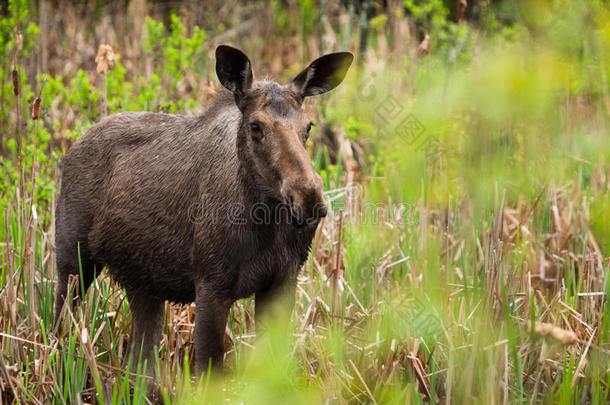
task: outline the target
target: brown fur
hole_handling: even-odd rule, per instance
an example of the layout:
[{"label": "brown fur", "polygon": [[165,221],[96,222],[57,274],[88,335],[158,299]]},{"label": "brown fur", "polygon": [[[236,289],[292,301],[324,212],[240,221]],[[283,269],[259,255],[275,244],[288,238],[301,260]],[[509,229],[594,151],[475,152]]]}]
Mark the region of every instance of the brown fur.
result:
[{"label": "brown fur", "polygon": [[[204,370],[209,362],[219,365],[223,354],[223,340],[228,310],[235,300],[255,294],[257,315],[279,291],[293,296],[298,270],[307,257],[319,218],[326,214],[320,177],[314,171],[304,146],[309,121],[301,107],[302,99],[311,92],[303,78],[285,87],[271,81],[251,83],[243,73],[250,69],[249,60],[234,48],[220,47],[217,53],[217,71],[223,85],[232,91],[224,91],[211,108],[199,116],[185,116],[156,113],[121,113],[106,118],[88,130],[67,153],[63,162],[62,185],[57,207],[56,246],[59,278],[55,306],[57,320],[67,294],[68,276],[79,274],[79,251],[85,291],[104,265],[126,291],[133,317],[132,341],[149,362],[160,337],[163,319],[163,301],[196,302],[195,350],[197,369]],[[344,69],[338,82],[336,77],[327,79],[329,90],[342,80],[351,60],[343,53],[338,67]],[[257,123],[262,131],[256,134],[252,129],[251,123]],[[260,212],[273,214],[261,220]]]}]

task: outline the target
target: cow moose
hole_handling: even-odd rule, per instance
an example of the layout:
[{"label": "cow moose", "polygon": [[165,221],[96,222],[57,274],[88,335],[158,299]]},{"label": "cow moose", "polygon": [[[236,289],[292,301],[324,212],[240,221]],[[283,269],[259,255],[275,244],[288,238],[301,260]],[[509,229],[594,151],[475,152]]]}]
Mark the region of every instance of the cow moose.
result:
[{"label": "cow moose", "polygon": [[[152,364],[155,345],[159,345],[164,319],[164,300],[196,304],[194,337],[195,369],[200,372],[222,364],[224,336],[229,309],[235,301],[254,294],[256,321],[276,296],[290,297],[293,306],[297,272],[308,256],[318,223],[328,213],[323,198],[323,180],[315,171],[305,147],[312,124],[303,108],[303,99],[330,91],[343,81],[354,55],[345,51],[319,57],[285,86],[270,80],[254,81],[249,58],[238,49],[223,45],[216,49],[216,73],[224,89],[210,108],[202,114],[191,116],[146,112],[125,112],[106,117],[89,129],[68,151],[64,157],[60,193],[56,210],[56,251],[58,275],[55,303],[55,321],[60,319],[68,291],[70,275],[80,275],[79,291],[86,291],[103,266],[125,290],[132,316],[131,350]],[[262,209],[273,215],[254,215]]]}]

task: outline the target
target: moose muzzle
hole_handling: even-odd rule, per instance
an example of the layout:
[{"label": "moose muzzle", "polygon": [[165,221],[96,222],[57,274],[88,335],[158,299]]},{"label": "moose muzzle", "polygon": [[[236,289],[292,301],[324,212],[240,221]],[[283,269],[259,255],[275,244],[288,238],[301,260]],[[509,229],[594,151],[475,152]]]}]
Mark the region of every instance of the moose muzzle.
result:
[{"label": "moose muzzle", "polygon": [[282,188],[282,195],[284,196],[285,202],[289,207],[293,222],[293,224],[299,227],[308,225],[313,226],[317,225],[320,219],[327,215],[327,208],[323,196],[323,182],[321,177],[311,167],[311,174],[303,178],[284,181]]}]

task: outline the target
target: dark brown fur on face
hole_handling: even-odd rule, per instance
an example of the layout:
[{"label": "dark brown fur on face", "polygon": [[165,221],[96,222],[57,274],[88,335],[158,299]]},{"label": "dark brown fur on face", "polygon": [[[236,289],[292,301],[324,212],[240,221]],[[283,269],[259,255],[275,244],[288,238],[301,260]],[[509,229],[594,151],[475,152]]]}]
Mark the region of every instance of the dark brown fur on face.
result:
[{"label": "dark brown fur on face", "polygon": [[321,180],[313,168],[304,147],[310,122],[300,107],[304,97],[329,91],[341,82],[352,60],[351,54],[342,53],[327,55],[315,61],[285,87],[271,81],[253,82],[249,59],[235,48],[222,46],[217,49],[217,71],[220,81],[227,89],[209,110],[198,116],[185,116],[157,113],[121,113],[106,118],[91,128],[73,145],[64,158],[61,190],[56,213],[56,244],[58,275],[55,308],[57,322],[64,304],[69,275],[79,275],[79,252],[82,269],[81,289],[86,290],[103,266],[125,288],[133,318],[132,345],[149,363],[161,335],[164,301],[196,302],[195,348],[197,370],[206,370],[209,360],[216,366],[222,361],[224,333],[229,309],[235,300],[255,294],[257,319],[275,295],[294,296],[297,271],[307,258],[319,218],[325,215]]}]

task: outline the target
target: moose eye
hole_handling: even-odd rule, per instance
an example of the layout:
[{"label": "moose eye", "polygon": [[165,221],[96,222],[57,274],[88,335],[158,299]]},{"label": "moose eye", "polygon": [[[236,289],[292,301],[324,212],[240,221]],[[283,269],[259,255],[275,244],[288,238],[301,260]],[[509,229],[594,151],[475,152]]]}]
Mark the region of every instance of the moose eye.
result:
[{"label": "moose eye", "polygon": [[309,138],[310,134],[310,132],[313,126],[315,126],[314,124],[310,122],[308,125],[304,139],[304,140],[306,143]]},{"label": "moose eye", "polygon": [[260,133],[261,129],[259,124],[252,122],[251,124],[250,122],[250,127],[252,131],[252,132],[256,133]]}]

